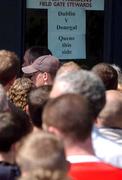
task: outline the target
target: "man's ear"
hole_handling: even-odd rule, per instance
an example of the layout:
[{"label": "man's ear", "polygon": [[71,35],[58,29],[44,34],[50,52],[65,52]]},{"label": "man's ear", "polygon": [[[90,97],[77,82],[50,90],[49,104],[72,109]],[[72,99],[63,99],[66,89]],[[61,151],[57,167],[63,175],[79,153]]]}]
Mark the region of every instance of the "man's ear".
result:
[{"label": "man's ear", "polygon": [[42,126],[44,131],[47,131],[54,134],[59,137],[62,137],[60,131],[56,128],[52,126],[47,127],[44,123]]},{"label": "man's ear", "polygon": [[60,133],[58,129],[52,126],[50,126],[49,128],[48,126],[48,131],[55,134],[55,135],[60,136]]},{"label": "man's ear", "polygon": [[29,107],[28,103],[25,107],[25,110],[28,115],[29,115]]},{"label": "man's ear", "polygon": [[98,116],[96,119],[95,123],[96,127],[100,128],[101,126],[102,128],[102,124],[104,120],[100,117]]},{"label": "man's ear", "polygon": [[42,76],[43,78],[44,83],[46,86],[48,79],[48,73],[46,72],[44,72]]}]

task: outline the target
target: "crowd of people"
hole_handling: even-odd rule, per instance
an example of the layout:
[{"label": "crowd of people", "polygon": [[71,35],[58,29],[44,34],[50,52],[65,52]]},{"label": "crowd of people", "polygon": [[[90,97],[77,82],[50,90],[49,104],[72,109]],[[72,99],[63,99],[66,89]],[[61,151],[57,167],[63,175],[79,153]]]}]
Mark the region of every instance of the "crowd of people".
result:
[{"label": "crowd of people", "polygon": [[52,54],[50,50],[45,47],[35,47],[28,48],[23,57],[23,65],[15,53],[7,50],[0,50],[0,180],[87,180],[91,179],[98,180],[122,180],[122,87],[122,75],[121,68],[107,63],[98,63],[89,70],[84,69],[85,66],[80,66],[73,61],[63,63],[56,57]]}]

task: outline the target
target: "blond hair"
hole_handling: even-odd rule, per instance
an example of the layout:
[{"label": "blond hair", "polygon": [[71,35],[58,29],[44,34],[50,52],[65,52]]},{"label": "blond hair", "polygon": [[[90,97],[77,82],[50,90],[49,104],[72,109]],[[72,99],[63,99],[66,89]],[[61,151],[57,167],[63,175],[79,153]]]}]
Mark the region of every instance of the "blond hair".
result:
[{"label": "blond hair", "polygon": [[27,172],[27,174],[33,171],[34,172],[36,171],[34,170],[41,169],[50,170],[51,172],[58,171],[59,171],[66,174],[67,170],[67,162],[65,156],[64,146],[62,141],[57,137],[54,135],[47,132],[38,131],[35,133],[33,133],[28,137],[20,148],[19,153],[18,151],[17,161],[21,168],[22,172]]},{"label": "blond hair", "polygon": [[15,77],[18,75],[20,66],[19,59],[17,55],[13,52],[5,50],[0,50],[0,81],[3,86],[6,86],[9,82],[10,81]]},{"label": "blond hair", "polygon": [[76,63],[72,61],[71,61],[64,63],[59,69],[57,72],[57,74],[61,74],[69,72],[73,72],[81,69],[79,65]]},{"label": "blond hair", "polygon": [[28,175],[24,176],[23,176],[18,180],[70,180],[65,173],[61,172],[62,171],[58,171],[56,170],[52,171],[48,169],[44,169],[40,168],[41,169],[38,169],[30,171],[30,173]]}]

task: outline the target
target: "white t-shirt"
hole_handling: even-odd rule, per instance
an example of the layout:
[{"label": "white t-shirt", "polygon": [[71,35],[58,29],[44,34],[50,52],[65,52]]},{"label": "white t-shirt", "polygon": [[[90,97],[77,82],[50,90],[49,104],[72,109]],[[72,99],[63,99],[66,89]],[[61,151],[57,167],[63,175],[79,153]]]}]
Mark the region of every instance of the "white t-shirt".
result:
[{"label": "white t-shirt", "polygon": [[99,162],[100,161],[97,157],[90,155],[69,155],[71,156],[67,156],[67,160],[71,163],[75,163],[88,162]]},{"label": "white t-shirt", "polygon": [[105,162],[109,163],[117,167],[118,167],[122,168],[122,147],[117,144],[117,143],[107,139],[100,134],[99,130],[95,127],[93,128],[92,137],[92,141],[94,150],[97,157],[101,159]]}]

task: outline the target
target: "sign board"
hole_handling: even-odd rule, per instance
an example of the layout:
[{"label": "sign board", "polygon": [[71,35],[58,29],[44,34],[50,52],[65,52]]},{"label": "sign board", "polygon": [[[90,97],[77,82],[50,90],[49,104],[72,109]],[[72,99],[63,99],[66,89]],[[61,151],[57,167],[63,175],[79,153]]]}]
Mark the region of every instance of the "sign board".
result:
[{"label": "sign board", "polygon": [[48,11],[48,47],[52,52],[52,53],[60,59],[86,59],[86,10],[104,10],[104,0],[27,0],[27,8],[36,9],[47,9]]},{"label": "sign board", "polygon": [[104,10],[104,0],[27,0],[27,8],[43,9],[48,9],[53,7],[58,8],[56,7],[72,8],[84,8],[86,10]]},{"label": "sign board", "polygon": [[86,53],[85,38],[86,26],[85,28],[86,21],[85,10],[81,10],[76,8],[68,8],[70,9],[64,8],[52,8],[48,10],[48,46],[49,48],[52,52],[55,55],[60,59],[85,59],[86,57]]}]

